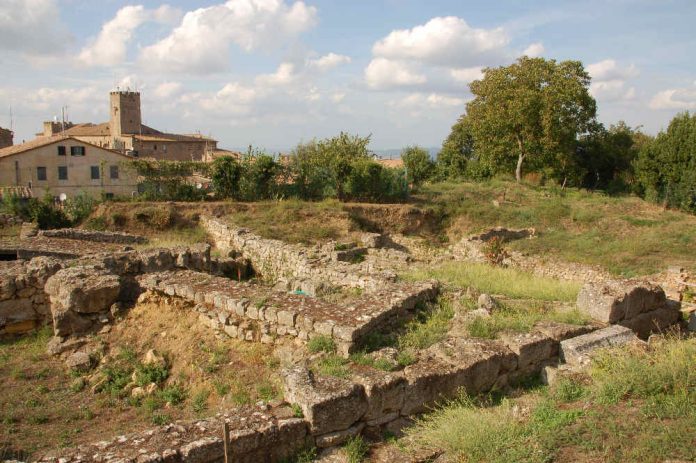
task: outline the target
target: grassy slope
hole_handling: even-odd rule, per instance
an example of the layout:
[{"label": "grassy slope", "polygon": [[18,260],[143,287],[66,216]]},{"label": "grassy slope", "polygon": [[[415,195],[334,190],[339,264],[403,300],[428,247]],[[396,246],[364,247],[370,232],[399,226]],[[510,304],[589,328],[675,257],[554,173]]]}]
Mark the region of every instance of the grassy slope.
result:
[{"label": "grassy slope", "polygon": [[[654,273],[674,264],[696,270],[696,216],[674,211],[668,211],[634,197],[609,197],[601,193],[593,193],[572,189],[562,191],[558,189],[517,185],[511,182],[494,180],[486,183],[443,183],[426,186],[416,198],[424,208],[432,208],[445,219],[450,238],[455,239],[496,226],[536,228],[539,238],[531,240],[520,240],[509,245],[514,249],[541,255],[550,255],[567,261],[600,265],[615,274],[628,276]],[[494,206],[493,200],[499,201],[499,207]]]},{"label": "grassy slope", "polygon": [[410,433],[417,445],[444,449],[455,461],[478,462],[627,462],[661,462],[669,459],[692,461],[696,456],[696,372],[693,367],[696,357],[696,338],[688,340],[671,339],[648,350],[634,349],[628,352],[619,349],[608,351],[596,360],[587,377],[562,380],[551,389],[541,388],[523,395],[519,399],[488,400],[485,404],[463,397],[424,417]]}]

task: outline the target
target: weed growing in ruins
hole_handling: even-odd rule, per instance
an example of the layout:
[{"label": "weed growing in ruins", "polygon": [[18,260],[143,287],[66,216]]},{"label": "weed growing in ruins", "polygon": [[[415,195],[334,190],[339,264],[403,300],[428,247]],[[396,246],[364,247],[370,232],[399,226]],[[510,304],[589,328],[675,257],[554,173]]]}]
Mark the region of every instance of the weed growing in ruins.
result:
[{"label": "weed growing in ruins", "polygon": [[317,447],[308,447],[310,448],[305,448],[299,451],[292,457],[281,460],[281,463],[310,463],[316,460],[317,454]]},{"label": "weed growing in ruins", "polygon": [[529,332],[538,321],[546,320],[577,325],[582,325],[588,322],[589,318],[576,309],[564,311],[560,311],[549,308],[542,304],[536,304],[521,306],[502,305],[488,317],[477,316],[467,323],[467,332],[471,337],[487,339],[494,339],[502,332]]},{"label": "weed growing in ruins", "polygon": [[264,401],[268,402],[276,398],[278,392],[275,386],[271,382],[267,381],[264,381],[256,386],[256,391],[259,398]]},{"label": "weed growing in ruins", "polygon": [[177,405],[181,403],[186,399],[187,395],[186,391],[181,385],[177,384],[173,384],[165,387],[159,391],[158,390],[157,396],[163,401],[172,405]]},{"label": "weed growing in ruins", "polygon": [[494,237],[486,242],[484,246],[484,254],[486,259],[489,264],[497,266],[502,265],[505,259],[509,257],[509,254],[504,246],[504,240],[500,237]]},{"label": "weed growing in ruins", "polygon": [[438,299],[436,307],[430,311],[424,310],[420,311],[415,319],[407,325],[406,330],[399,338],[397,344],[401,350],[410,350],[417,351],[428,347],[443,339],[448,331],[449,323],[453,316],[454,312],[451,299],[442,297]]},{"label": "weed growing in ruins", "polygon": [[193,411],[197,413],[200,413],[207,409],[207,403],[210,393],[208,390],[204,389],[195,394],[192,400],[191,406]]},{"label": "weed growing in ruins", "polygon": [[292,411],[295,418],[304,418],[304,414],[300,405],[296,404],[297,403],[292,403],[291,406]]},{"label": "weed growing in ruins", "polygon": [[369,451],[369,447],[367,443],[363,440],[362,436],[358,435],[348,439],[348,441],[344,444],[343,448],[347,457],[348,463],[359,463],[363,462]]},{"label": "weed growing in ruins", "polygon": [[332,376],[342,378],[348,377],[350,373],[349,366],[349,360],[335,354],[331,354],[318,360],[316,366],[320,374],[327,376]]},{"label": "weed growing in ruins", "polygon": [[315,353],[321,352],[330,353],[334,353],[336,350],[336,345],[334,341],[331,337],[324,335],[319,335],[309,340],[307,346],[310,352]]},{"label": "weed growing in ruins", "polygon": [[158,413],[153,413],[151,416],[151,422],[155,425],[161,426],[171,422],[171,418],[168,414],[164,413],[156,412]]},{"label": "weed growing in ruins", "polygon": [[169,376],[169,367],[165,364],[157,365],[159,364],[141,364],[136,367],[136,384],[139,386],[143,386],[153,383],[158,385],[163,383]]},{"label": "weed growing in ruins", "polygon": [[544,301],[555,301],[574,302],[579,291],[580,285],[574,282],[556,280],[544,277],[540,277],[518,269],[498,267],[482,264],[455,262],[448,262],[435,267],[424,269],[415,270],[403,276],[407,279],[419,281],[434,278],[460,288],[470,287],[484,293],[505,295],[512,298],[529,299]]}]

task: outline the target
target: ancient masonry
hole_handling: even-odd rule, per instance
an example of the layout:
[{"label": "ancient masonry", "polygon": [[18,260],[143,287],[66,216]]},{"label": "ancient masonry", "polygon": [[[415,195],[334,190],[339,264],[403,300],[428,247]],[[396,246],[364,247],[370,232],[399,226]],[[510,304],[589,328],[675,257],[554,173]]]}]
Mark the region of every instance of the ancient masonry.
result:
[{"label": "ancient masonry", "polygon": [[[333,338],[344,355],[358,348],[365,334],[387,330],[410,316],[417,303],[435,298],[438,289],[437,282],[399,283],[391,273],[335,251],[326,253],[259,237],[215,218],[203,217],[202,222],[219,248],[231,257],[211,260],[209,244],[171,249],[131,250],[126,246],[139,240],[134,237],[69,230],[38,234],[19,244],[41,251],[37,241],[60,247],[59,243],[88,242],[103,253],[65,252],[62,259],[45,255],[28,261],[4,262],[0,268],[0,336],[25,332],[43,323],[52,322],[55,336],[48,349],[55,354],[80,348],[80,334],[97,331],[114,320],[124,303],[141,298],[174,298],[184,301],[210,327],[233,338],[270,343],[288,338],[302,342],[320,334]],[[598,347],[644,342],[639,339],[675,323],[679,315],[678,305],[667,300],[661,288],[640,281],[588,284],[581,292],[577,306],[600,322],[586,327],[541,321],[528,334],[507,334],[495,340],[470,339],[460,330],[451,330],[444,340],[418,352],[412,363],[401,369],[388,372],[353,364],[347,378],[324,377],[301,363],[284,369],[285,401],[237,408],[205,420],[179,422],[71,449],[56,450],[41,461],[76,462],[215,462],[223,460],[225,443],[221,434],[223,421],[229,424],[228,444],[234,462],[280,462],[305,446],[332,447],[359,433],[379,434],[462,390],[472,395],[504,387],[522,378],[545,371],[550,376],[560,362],[584,364]],[[364,293],[344,304],[331,304],[306,294],[328,287],[360,288]],[[234,280],[249,270],[249,265],[276,289],[257,283]],[[394,352],[387,348],[372,354],[393,360]],[[296,417],[298,406],[303,418]]]}]

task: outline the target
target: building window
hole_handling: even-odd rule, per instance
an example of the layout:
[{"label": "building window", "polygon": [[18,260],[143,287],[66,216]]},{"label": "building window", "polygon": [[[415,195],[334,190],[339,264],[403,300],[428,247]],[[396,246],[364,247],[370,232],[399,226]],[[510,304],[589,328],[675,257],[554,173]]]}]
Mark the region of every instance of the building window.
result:
[{"label": "building window", "polygon": [[90,171],[91,179],[94,180],[98,180],[100,177],[100,170],[99,166],[90,166]]},{"label": "building window", "polygon": [[110,200],[114,198],[114,193],[107,193],[109,192],[105,193],[105,198]]},{"label": "building window", "polygon": [[58,166],[58,179],[61,180],[67,180],[68,178],[68,167],[66,166]]},{"label": "building window", "polygon": [[110,178],[113,179],[118,179],[119,177],[119,170],[118,165],[111,165],[110,168]]},{"label": "building window", "polygon": [[156,151],[157,149],[157,145],[155,145],[157,144],[153,145],[153,150]]},{"label": "building window", "polygon": [[38,166],[40,167],[37,167],[37,180],[40,181],[46,181],[47,179],[47,174],[46,167],[42,166]]},{"label": "building window", "polygon": [[70,150],[71,152],[71,156],[85,156],[85,147],[81,146],[71,146]]},{"label": "building window", "polygon": [[64,146],[58,146],[58,155],[61,156],[65,156],[66,154],[66,147]]}]

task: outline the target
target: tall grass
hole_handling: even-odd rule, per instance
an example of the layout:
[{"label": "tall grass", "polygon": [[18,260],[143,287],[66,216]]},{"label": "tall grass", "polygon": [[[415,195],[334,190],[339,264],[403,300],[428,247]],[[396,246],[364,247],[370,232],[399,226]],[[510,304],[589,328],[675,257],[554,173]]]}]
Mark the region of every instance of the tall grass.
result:
[{"label": "tall grass", "polygon": [[545,301],[563,301],[568,302],[575,301],[580,287],[578,283],[536,276],[528,272],[512,268],[496,267],[484,264],[460,262],[449,262],[435,267],[416,269],[402,276],[408,279],[419,280],[434,278],[462,288],[471,287],[481,292],[503,295],[514,298],[531,299]]},{"label": "tall grass", "polygon": [[522,395],[521,400],[528,413],[521,414],[515,401],[504,399],[497,404],[481,403],[463,395],[420,419],[408,432],[416,445],[445,450],[452,461],[479,462],[516,462],[543,463],[551,461],[608,461],[655,462],[668,460],[693,461],[696,455],[693,439],[696,420],[696,338],[682,340],[674,338],[648,348],[617,348],[604,351],[593,362],[586,381],[562,380],[550,390],[543,389]]}]

